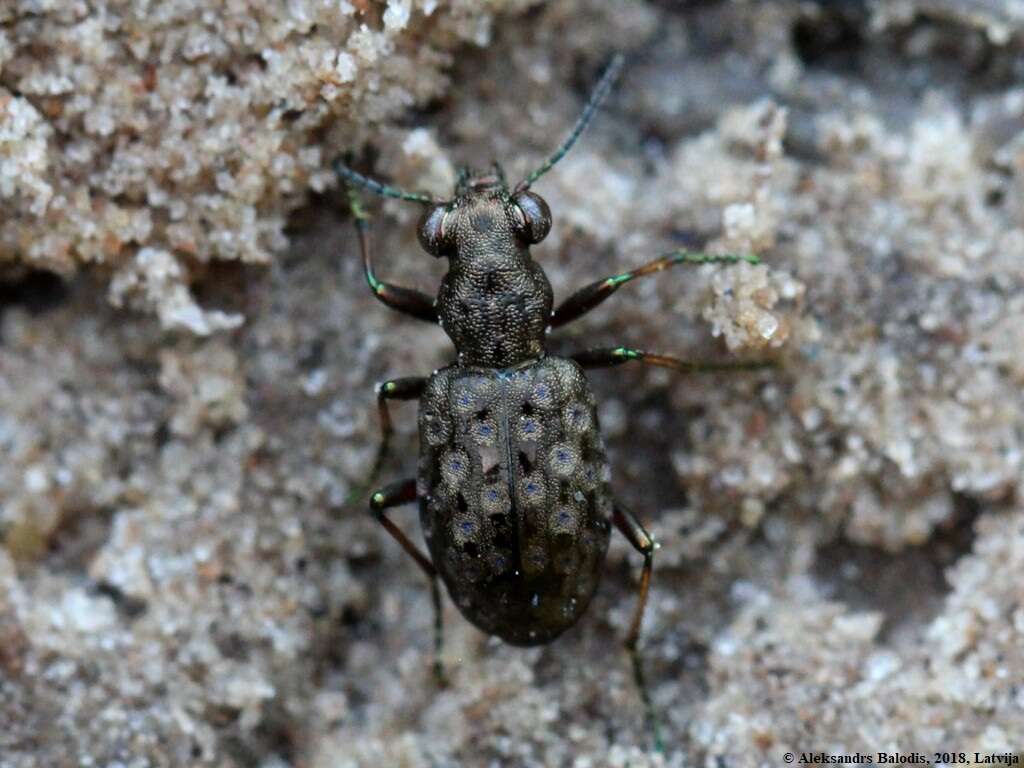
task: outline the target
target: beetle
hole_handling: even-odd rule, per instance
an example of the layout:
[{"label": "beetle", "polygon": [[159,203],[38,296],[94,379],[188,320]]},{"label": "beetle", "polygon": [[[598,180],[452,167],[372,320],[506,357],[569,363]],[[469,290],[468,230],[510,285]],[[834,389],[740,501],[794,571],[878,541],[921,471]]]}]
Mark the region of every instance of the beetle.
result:
[{"label": "beetle", "polygon": [[[377,386],[382,438],[370,475],[373,484],[388,455],[393,428],[388,402],[418,400],[420,447],[417,476],[383,486],[369,497],[372,515],[417,563],[430,580],[435,618],[435,672],[443,680],[440,662],[442,638],[440,580],[464,617],[485,632],[516,646],[550,643],[578,621],[596,592],[613,525],[643,558],[636,603],[625,641],[649,726],[660,741],[637,647],[652,574],[655,542],[638,517],[615,499],[610,486],[610,468],[585,370],[635,362],[689,372],[759,367],[762,363],[745,361],[697,362],[620,346],[588,349],[562,358],[546,354],[547,334],[586,314],[630,281],[681,264],[761,263],[756,256],[673,251],[634,269],[592,282],[554,306],[552,289],[542,267],[532,258],[530,248],[544,240],[554,222],[547,202],[530,188],[571,149],[598,109],[622,67],[622,56],[613,58],[567,138],[545,162],[510,190],[499,164],[485,171],[461,170],[450,200],[404,191],[356,172],[339,158],[333,167],[348,189],[368,285],[378,300],[396,311],[441,326],[455,346],[457,360],[430,375],[393,379]],[[418,240],[427,254],[449,260],[437,297],[380,280],[373,269],[368,220],[354,187],[427,206],[418,226]],[[388,509],[418,501],[425,553],[387,516]]]}]

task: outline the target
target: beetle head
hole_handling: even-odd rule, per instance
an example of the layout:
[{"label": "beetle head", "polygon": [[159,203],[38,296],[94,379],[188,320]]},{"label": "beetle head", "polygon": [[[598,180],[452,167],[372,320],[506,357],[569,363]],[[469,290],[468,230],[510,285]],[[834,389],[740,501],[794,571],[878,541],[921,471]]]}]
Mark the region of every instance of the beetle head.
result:
[{"label": "beetle head", "polygon": [[496,163],[485,173],[463,167],[459,172],[452,201],[436,203],[425,212],[419,224],[418,233],[421,244],[427,252],[437,257],[447,257],[472,251],[477,244],[495,245],[495,238],[512,236],[521,245],[527,246],[541,242],[551,229],[552,219],[549,207],[539,195],[528,190],[510,193],[501,166]]},{"label": "beetle head", "polygon": [[550,230],[552,222],[550,210],[544,199],[530,190],[532,184],[554,167],[573,147],[608,93],[622,66],[622,56],[616,55],[600,80],[568,137],[549,158],[521,181],[510,192],[501,166],[495,163],[485,173],[466,168],[459,171],[452,200],[440,201],[427,194],[406,191],[369,178],[351,169],[338,159],[335,163],[335,171],[344,180],[386,197],[429,205],[421,220],[418,229],[419,240],[426,251],[437,257],[471,253],[482,248],[494,249],[510,245],[522,247],[538,243],[544,239]]}]

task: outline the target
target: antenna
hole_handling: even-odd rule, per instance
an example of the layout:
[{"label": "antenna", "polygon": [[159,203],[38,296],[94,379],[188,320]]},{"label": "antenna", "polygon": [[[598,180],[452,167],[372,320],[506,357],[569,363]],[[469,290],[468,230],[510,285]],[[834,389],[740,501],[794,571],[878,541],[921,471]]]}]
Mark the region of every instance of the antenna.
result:
[{"label": "antenna", "polygon": [[351,169],[338,158],[333,162],[333,168],[336,174],[351,183],[355,184],[381,196],[412,202],[430,205],[436,203],[435,199],[428,195],[420,193],[413,193],[405,191],[399,188],[387,185],[365,176]]},{"label": "antenna", "polygon": [[583,132],[610,91],[622,68],[625,58],[620,54],[615,54],[592,93],[586,105],[567,138],[547,160],[517,185],[516,191],[522,191],[527,189],[538,179],[547,172],[568,153]]}]

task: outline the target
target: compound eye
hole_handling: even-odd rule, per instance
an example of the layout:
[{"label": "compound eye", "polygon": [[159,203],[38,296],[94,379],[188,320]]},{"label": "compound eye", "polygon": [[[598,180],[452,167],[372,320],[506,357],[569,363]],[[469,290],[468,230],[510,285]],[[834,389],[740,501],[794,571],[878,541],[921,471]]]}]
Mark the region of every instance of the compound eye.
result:
[{"label": "compound eye", "polygon": [[422,246],[427,252],[436,257],[449,256],[451,249],[451,242],[445,230],[445,222],[448,211],[446,205],[437,205],[426,212],[421,219],[418,229],[418,237]]},{"label": "compound eye", "polygon": [[543,240],[551,229],[552,219],[550,210],[546,202],[538,195],[529,191],[522,191],[512,197],[514,220],[518,235],[529,244],[536,244]]}]

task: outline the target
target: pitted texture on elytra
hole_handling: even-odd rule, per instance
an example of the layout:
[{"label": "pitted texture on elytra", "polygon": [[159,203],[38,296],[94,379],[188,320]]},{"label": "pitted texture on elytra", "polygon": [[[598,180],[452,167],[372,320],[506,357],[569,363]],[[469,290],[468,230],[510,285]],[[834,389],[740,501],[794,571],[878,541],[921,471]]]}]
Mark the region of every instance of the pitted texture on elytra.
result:
[{"label": "pitted texture on elytra", "polygon": [[421,458],[421,516],[429,551],[461,613],[480,628],[513,644],[537,644],[549,641],[570,627],[583,613],[597,585],[609,535],[611,508],[608,465],[597,425],[594,399],[581,369],[572,361],[547,357],[516,370],[492,371],[452,366],[433,374],[420,403]]},{"label": "pitted texture on elytra", "polygon": [[550,285],[542,269],[533,261],[528,248],[514,235],[509,206],[500,196],[486,197],[461,199],[446,216],[445,227],[459,244],[457,255],[451,258],[449,271],[443,281],[436,301],[442,326],[453,342],[464,364],[492,368],[510,367],[543,354],[545,329],[551,315],[553,297]]}]

